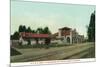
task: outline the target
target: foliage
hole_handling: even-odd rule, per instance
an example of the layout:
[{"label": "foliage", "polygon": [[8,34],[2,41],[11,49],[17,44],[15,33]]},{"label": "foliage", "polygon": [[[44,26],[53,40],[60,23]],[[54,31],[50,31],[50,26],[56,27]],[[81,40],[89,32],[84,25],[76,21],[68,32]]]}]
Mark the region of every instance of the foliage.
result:
[{"label": "foliage", "polygon": [[[18,33],[17,31],[12,35],[11,36],[11,40],[19,40],[20,36],[20,33],[23,32],[31,33],[42,34],[51,34],[51,33],[48,27],[42,28],[40,27],[35,30],[31,29],[29,26],[27,29],[25,25],[20,25],[18,29]],[[50,39],[45,38],[45,43],[48,45],[50,43]],[[40,44],[38,42],[40,38],[35,38],[36,42],[36,44]],[[32,44],[31,43],[30,39],[29,41],[28,39],[28,45]],[[20,42],[19,45],[22,45],[22,42]]]},{"label": "foliage", "polygon": [[19,28],[19,30],[17,31],[22,32],[26,32],[26,26],[24,25],[20,25]]},{"label": "foliage", "polygon": [[51,34],[51,33],[48,27],[45,27],[43,33],[46,34]]},{"label": "foliage", "polygon": [[90,18],[90,22],[87,33],[88,35],[88,41],[93,42],[95,41],[95,13],[96,12],[92,13]]},{"label": "foliage", "polygon": [[19,32],[15,32],[12,36],[11,34],[11,40],[14,39],[14,40],[18,40],[20,36],[19,37]]},{"label": "foliage", "polygon": [[29,39],[28,41],[28,45],[31,45],[31,41]]},{"label": "foliage", "polygon": [[29,26],[26,30],[26,32],[32,32],[31,28]]}]

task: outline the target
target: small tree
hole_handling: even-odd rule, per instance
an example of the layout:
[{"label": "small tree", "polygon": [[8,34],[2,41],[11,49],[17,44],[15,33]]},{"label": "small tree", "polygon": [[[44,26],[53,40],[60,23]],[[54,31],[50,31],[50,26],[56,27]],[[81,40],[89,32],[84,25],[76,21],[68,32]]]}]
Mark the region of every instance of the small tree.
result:
[{"label": "small tree", "polygon": [[24,26],[20,25],[18,31],[19,32],[23,32],[23,27]]},{"label": "small tree", "polygon": [[31,45],[31,40],[28,39],[28,45]]},{"label": "small tree", "polygon": [[47,48],[49,48],[49,43],[50,45],[51,39],[49,38],[45,38],[46,49]]}]

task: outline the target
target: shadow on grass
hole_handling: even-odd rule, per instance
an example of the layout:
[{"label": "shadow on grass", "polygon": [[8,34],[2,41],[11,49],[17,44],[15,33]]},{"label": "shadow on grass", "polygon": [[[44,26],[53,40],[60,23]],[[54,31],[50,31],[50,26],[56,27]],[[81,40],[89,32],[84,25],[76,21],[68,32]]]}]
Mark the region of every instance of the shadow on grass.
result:
[{"label": "shadow on grass", "polygon": [[10,52],[11,50],[10,54],[11,56],[20,55],[22,54],[14,48],[11,47]]}]

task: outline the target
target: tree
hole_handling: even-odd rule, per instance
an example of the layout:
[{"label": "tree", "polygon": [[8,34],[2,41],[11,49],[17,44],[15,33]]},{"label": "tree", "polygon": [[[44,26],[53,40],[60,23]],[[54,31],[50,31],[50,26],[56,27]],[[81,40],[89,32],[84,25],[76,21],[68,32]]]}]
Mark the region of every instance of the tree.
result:
[{"label": "tree", "polygon": [[49,48],[49,43],[50,45],[51,39],[49,38],[45,38],[46,49],[47,48]]},{"label": "tree", "polygon": [[37,28],[36,33],[44,34],[43,33],[43,29],[41,28]]},{"label": "tree", "polygon": [[24,33],[25,31],[26,33],[26,26],[25,25],[22,27]]},{"label": "tree", "polygon": [[18,29],[19,33],[22,32],[26,32],[26,26],[24,25],[25,26],[21,25],[19,27],[19,31]]},{"label": "tree", "polygon": [[51,34],[51,33],[48,27],[45,27],[43,31],[44,34]]},{"label": "tree", "polygon": [[88,41],[93,42],[95,41],[95,10],[93,14],[92,12],[90,19],[90,22],[87,33],[88,37]]},{"label": "tree", "polygon": [[31,45],[31,40],[29,38],[28,43],[28,45]]},{"label": "tree", "polygon": [[13,40],[13,35],[10,35],[10,39]]},{"label": "tree", "polygon": [[19,27],[19,31],[18,29],[19,32],[23,32],[23,26],[21,24]]},{"label": "tree", "polygon": [[[45,43],[47,47],[48,49],[49,47],[49,46],[51,39],[49,38],[45,38]],[[48,27],[45,27],[43,31],[44,34],[51,34],[51,33]]]},{"label": "tree", "polygon": [[32,31],[30,27],[28,27],[26,31],[27,32],[32,32]]},{"label": "tree", "polygon": [[[34,33],[41,34],[43,33],[43,29],[41,28],[37,28],[36,32]],[[35,38],[36,42],[36,44],[39,44],[39,42],[38,42],[40,38]]]},{"label": "tree", "polygon": [[18,40],[20,36],[19,33],[20,32],[15,32],[12,36],[11,34],[11,39]]},{"label": "tree", "polygon": [[36,33],[36,31],[34,30],[32,30],[32,33]]}]

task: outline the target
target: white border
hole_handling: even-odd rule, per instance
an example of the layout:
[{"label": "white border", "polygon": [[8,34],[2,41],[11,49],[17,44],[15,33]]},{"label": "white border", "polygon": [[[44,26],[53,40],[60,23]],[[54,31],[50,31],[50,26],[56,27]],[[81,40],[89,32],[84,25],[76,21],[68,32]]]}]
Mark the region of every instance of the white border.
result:
[{"label": "white border", "polygon": [[20,63],[22,62],[18,63],[11,63],[11,66],[15,67],[20,66],[24,66],[22,65],[26,66],[31,65],[29,66],[36,65],[42,65],[46,64],[44,65],[49,64],[49,65],[52,64],[63,64],[67,63],[65,64],[74,63],[89,62],[95,62],[97,60],[94,58],[89,58],[87,59],[71,59],[67,60],[69,59],[65,60],[58,60],[46,61],[38,61],[28,62],[24,62]]},{"label": "white border", "polygon": [[[24,1],[32,1],[45,2],[49,2],[60,3],[64,3],[77,4],[85,4],[89,5],[87,4],[92,5],[96,5],[96,1],[92,0],[22,0]],[[20,0],[20,1],[21,1],[21,0]]]},{"label": "white border", "polygon": [[[9,40],[10,36],[9,38],[10,32],[10,23],[9,25],[10,21],[10,2],[9,1],[11,0],[0,0],[0,54],[1,52],[0,57],[0,67],[8,67],[10,64],[10,46],[9,48],[10,42],[10,38]],[[83,63],[79,64],[75,64],[67,65],[69,67],[81,67],[79,66],[83,67],[87,66],[85,67],[98,67],[100,63],[100,59],[99,61],[100,57],[100,43],[99,45],[100,41],[100,38],[99,40],[100,36],[100,29],[99,31],[100,27],[100,24],[99,26],[100,22],[100,1],[98,0],[27,0],[30,1],[34,1],[49,2],[64,3],[80,4],[85,4],[89,5],[87,4],[92,5],[96,5],[96,30],[99,30],[97,31],[96,32],[96,62],[94,63],[88,64],[90,63],[84,63],[86,64]],[[59,67],[66,67],[66,65],[67,64],[62,64],[64,65],[54,65],[52,66]],[[45,65],[47,66],[42,66],[45,67],[51,67],[51,65]],[[28,67],[30,67],[29,65]]]},{"label": "white border", "polygon": [[[30,65],[30,66],[34,65],[38,65],[51,64],[55,64],[68,63],[73,63],[86,62],[96,61],[96,59],[94,58],[89,58],[85,59],[73,59],[67,60],[69,59],[65,60],[58,60],[46,61],[42,61],[28,62],[21,62],[15,63],[11,63],[11,66],[26,66]],[[78,5],[76,4],[81,5],[96,5],[94,4],[89,1],[89,4],[83,3],[76,3],[76,1],[72,1],[75,3],[68,3],[70,2],[66,3],[64,2],[60,2],[56,1],[58,2],[52,1],[47,2],[49,1],[43,1],[37,0],[39,1],[29,0],[24,0],[24,1],[28,2],[32,1],[32,2],[45,3],[49,3],[62,4],[67,4],[65,5],[69,4],[73,4],[74,6],[74,4]],[[19,0],[21,1],[23,0],[21,0]]]}]

